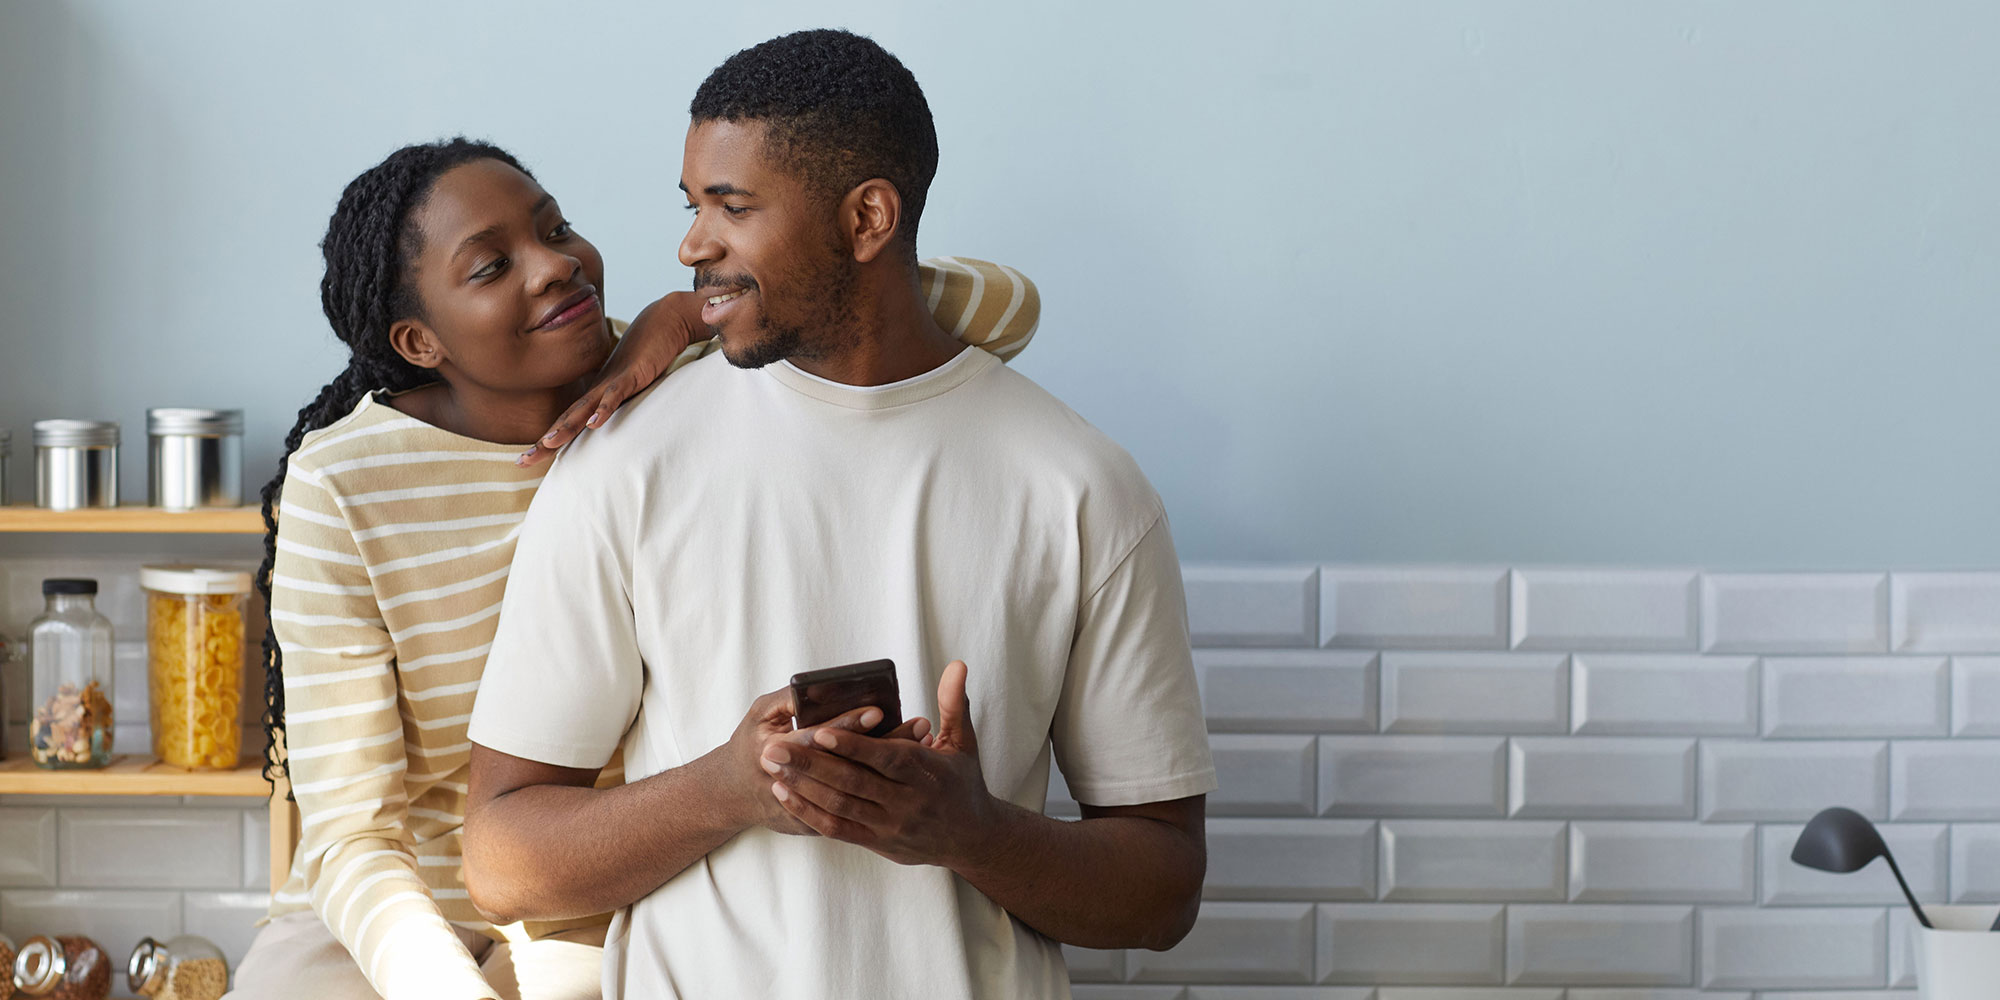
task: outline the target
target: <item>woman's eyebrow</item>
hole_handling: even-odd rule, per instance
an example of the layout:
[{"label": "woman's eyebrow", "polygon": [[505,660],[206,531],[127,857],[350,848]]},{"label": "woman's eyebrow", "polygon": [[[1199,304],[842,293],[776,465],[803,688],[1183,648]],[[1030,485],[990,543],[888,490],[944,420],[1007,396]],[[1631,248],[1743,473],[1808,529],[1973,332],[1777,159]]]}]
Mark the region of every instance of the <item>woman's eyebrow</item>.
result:
[{"label": "woman's eyebrow", "polygon": [[484,242],[498,233],[498,225],[485,227],[462,240],[448,260],[455,260],[469,249],[478,244]]},{"label": "woman's eyebrow", "polygon": [[[448,260],[454,260],[474,245],[489,239],[498,233],[500,226],[496,224],[473,233],[460,242]],[[553,196],[545,193],[530,210],[530,215],[537,215],[555,202]]]}]

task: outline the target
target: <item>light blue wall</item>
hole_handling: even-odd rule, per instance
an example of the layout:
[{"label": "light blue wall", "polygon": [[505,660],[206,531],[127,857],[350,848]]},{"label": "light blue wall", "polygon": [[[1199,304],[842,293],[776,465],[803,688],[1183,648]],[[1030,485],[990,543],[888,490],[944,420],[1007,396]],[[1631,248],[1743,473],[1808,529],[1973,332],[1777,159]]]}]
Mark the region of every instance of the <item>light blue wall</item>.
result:
[{"label": "light blue wall", "polygon": [[317,239],[342,183],[399,143],[460,131],[501,141],[526,159],[606,254],[615,314],[687,281],[673,253],[684,224],[676,181],[687,97],[710,68],[739,47],[793,28],[838,23],[874,35],[909,63],[931,96],[945,153],[922,249],[1006,260],[1037,278],[1045,299],[1043,334],[1019,366],[1131,448],[1169,501],[1183,555],[1192,559],[1679,563],[1725,567],[2000,566],[1993,405],[2000,306],[2000,73],[1993,68],[2000,9],[1985,3],[1548,3],[912,4],[181,3],[0,4],[0,423],[15,429],[18,499],[29,421],[49,415],[109,416],[126,423],[126,495],[143,495],[143,408],[153,404],[248,408],[253,479],[262,479],[293,412],[342,362],[317,310]]}]

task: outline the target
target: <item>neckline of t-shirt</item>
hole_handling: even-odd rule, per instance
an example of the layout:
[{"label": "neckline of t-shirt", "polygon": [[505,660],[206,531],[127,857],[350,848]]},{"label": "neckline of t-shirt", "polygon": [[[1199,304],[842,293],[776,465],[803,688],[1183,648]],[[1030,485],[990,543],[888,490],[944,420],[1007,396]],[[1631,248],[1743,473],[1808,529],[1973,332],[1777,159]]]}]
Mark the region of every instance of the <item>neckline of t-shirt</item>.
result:
[{"label": "neckline of t-shirt", "polygon": [[[521,453],[527,446],[488,441],[453,432],[398,409],[387,401],[390,397],[412,391],[423,386],[404,389],[375,388],[365,393],[350,414],[357,417],[367,414],[376,422],[397,421],[399,428],[432,433],[446,437],[468,449],[489,449],[497,453]],[[614,336],[622,337],[629,327],[629,322],[609,317]]]},{"label": "neckline of t-shirt", "polygon": [[961,385],[999,361],[988,352],[968,345],[951,359],[936,368],[908,379],[877,386],[853,386],[812,375],[785,360],[764,368],[773,379],[795,391],[823,402],[852,409],[871,410],[901,406],[933,398]]},{"label": "neckline of t-shirt", "polygon": [[391,390],[384,388],[366,392],[357,409],[368,411],[375,422],[397,422],[399,428],[439,435],[449,439],[456,445],[468,450],[490,450],[496,453],[520,453],[526,446],[505,444],[471,437],[451,431],[399,410],[388,402],[387,397],[412,390]]}]

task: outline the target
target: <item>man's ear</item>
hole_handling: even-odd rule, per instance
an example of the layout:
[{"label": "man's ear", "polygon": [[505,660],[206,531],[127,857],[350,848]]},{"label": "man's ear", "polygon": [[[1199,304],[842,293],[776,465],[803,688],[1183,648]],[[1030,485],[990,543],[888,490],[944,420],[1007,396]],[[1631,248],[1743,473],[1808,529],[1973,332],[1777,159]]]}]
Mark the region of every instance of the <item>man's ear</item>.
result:
[{"label": "man's ear", "polygon": [[899,191],[886,179],[873,178],[860,183],[848,193],[842,202],[840,218],[842,227],[851,244],[854,260],[865,264],[875,259],[896,239],[902,207]]},{"label": "man's ear", "polygon": [[394,322],[389,331],[389,343],[393,350],[411,364],[427,369],[437,369],[446,359],[441,342],[425,324],[413,319],[404,319]]}]

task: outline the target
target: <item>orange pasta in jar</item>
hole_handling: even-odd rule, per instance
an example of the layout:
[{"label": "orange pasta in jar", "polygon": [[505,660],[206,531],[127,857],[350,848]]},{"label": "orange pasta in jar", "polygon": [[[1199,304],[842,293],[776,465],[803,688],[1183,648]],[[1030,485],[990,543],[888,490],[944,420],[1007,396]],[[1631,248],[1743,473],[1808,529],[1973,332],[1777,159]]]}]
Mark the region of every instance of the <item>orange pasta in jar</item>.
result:
[{"label": "orange pasta in jar", "polygon": [[251,586],[250,574],[242,571],[188,566],[142,567],[141,584],[147,594],[147,634],[150,719],[154,754],[163,762],[192,769],[231,769],[237,766],[241,745],[240,707],[244,652],[244,609]]}]

